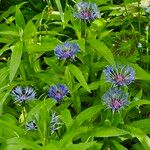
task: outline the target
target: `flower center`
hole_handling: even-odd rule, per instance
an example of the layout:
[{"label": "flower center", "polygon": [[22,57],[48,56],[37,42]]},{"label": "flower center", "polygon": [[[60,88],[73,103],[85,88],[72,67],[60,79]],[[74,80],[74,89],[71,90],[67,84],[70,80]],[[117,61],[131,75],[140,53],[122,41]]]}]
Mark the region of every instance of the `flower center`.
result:
[{"label": "flower center", "polygon": [[57,99],[60,100],[62,97],[62,93],[61,95],[60,91],[57,91],[54,93]]},{"label": "flower center", "polygon": [[86,10],[82,12],[83,17],[86,19],[88,19],[90,17],[91,13],[88,11]]},{"label": "flower center", "polygon": [[27,99],[27,95],[25,94],[23,94],[20,98],[20,100],[24,101],[25,100]]},{"label": "flower center", "polygon": [[119,83],[121,83],[125,81],[125,77],[122,75],[116,75],[115,80]]},{"label": "flower center", "polygon": [[121,101],[118,100],[120,99],[113,99],[112,102],[112,107],[115,109],[117,109],[121,107],[122,105]]}]

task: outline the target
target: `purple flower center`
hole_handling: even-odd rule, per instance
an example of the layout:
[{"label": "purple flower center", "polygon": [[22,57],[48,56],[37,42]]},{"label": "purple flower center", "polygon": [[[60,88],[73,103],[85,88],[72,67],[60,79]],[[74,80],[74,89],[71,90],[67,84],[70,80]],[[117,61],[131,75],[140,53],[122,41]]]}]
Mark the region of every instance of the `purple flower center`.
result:
[{"label": "purple flower center", "polygon": [[58,90],[55,92],[54,92],[56,99],[59,100],[62,98],[62,95],[60,91]]},{"label": "purple flower center", "polygon": [[117,83],[121,83],[125,81],[125,77],[122,75],[117,75],[116,74],[115,79],[117,82]]},{"label": "purple flower center", "polygon": [[91,15],[92,14],[88,11],[86,10],[82,12],[82,14],[85,19],[89,19]]},{"label": "purple flower center", "polygon": [[24,101],[25,100],[27,99],[27,95],[25,94],[23,94],[20,98],[20,100]]},{"label": "purple flower center", "polygon": [[113,99],[112,102],[112,107],[115,109],[117,109],[121,107],[122,105],[122,101],[119,101],[119,99]]}]

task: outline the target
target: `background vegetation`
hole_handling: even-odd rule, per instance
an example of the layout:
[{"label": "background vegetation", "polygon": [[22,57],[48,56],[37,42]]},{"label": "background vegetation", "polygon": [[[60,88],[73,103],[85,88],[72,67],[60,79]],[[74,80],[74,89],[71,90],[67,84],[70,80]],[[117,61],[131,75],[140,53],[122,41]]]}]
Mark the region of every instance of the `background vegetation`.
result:
[{"label": "background vegetation", "polygon": [[[150,46],[149,42],[150,38],[149,32],[150,20],[150,2],[147,0],[91,0],[90,3],[96,3],[100,12],[101,17],[85,23],[83,20],[75,18],[73,14],[75,4],[81,2],[81,0],[31,0],[27,1],[23,0],[1,0],[0,3],[0,97],[0,149],[3,150],[46,150],[50,149],[55,150],[109,150],[124,150],[128,149],[135,150],[150,150],[150,90],[150,58],[149,54]],[[116,64],[122,64],[131,66],[135,71],[135,80],[128,86],[126,86],[122,89],[129,94],[129,98],[130,104],[126,107],[118,112],[113,113],[104,103],[103,96],[112,85],[105,80],[104,70],[106,66],[110,65],[115,67]],[[80,48],[80,50],[75,58],[63,60],[57,58],[54,53],[54,50],[57,45],[66,41],[76,42]],[[16,101],[12,95],[12,91],[16,86],[27,87],[32,87],[35,91],[36,95],[34,99],[22,105]],[[49,97],[48,94],[49,87],[60,83],[65,84],[68,88],[69,94],[63,98],[62,102],[58,104],[55,99]],[[58,118],[57,122],[56,131],[52,131],[52,120],[54,112]],[[27,124],[34,120],[36,124],[32,130],[27,128]]]}]

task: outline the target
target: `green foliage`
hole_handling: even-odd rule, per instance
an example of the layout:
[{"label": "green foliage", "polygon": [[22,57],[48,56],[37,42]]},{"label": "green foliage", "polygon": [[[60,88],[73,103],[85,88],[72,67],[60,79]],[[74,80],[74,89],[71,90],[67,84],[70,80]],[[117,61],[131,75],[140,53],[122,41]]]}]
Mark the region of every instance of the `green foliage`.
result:
[{"label": "green foliage", "polygon": [[[149,91],[150,79],[150,61],[149,56],[150,44],[149,23],[150,13],[146,11],[150,6],[142,6],[143,1],[131,0],[120,1],[114,0],[95,0],[89,1],[97,4],[101,17],[87,21],[75,18],[74,13],[74,5],[82,1],[79,0],[67,0],[63,1],[57,0],[29,0],[28,2],[23,0],[18,0],[14,2],[1,0],[0,3],[0,97],[0,149],[3,150],[50,150],[101,150],[99,149],[122,150],[132,149],[139,150],[146,150],[150,149],[150,118],[150,95]],[[121,87],[106,82],[104,70],[106,66],[111,66],[115,68],[117,64],[121,64],[128,65],[134,69],[135,73],[135,79],[130,85]],[[117,87],[129,95],[128,100],[130,104],[119,111],[112,111],[104,102],[104,94],[110,87]],[[57,57],[54,51],[57,45],[67,41],[78,44],[80,50],[76,56],[62,60]],[[32,87],[35,91],[36,95],[34,99],[19,103],[12,95],[12,91],[16,86],[25,87]],[[48,95],[49,87],[57,84],[65,84],[68,88],[68,94],[63,96],[60,102]],[[19,97],[26,97],[27,94],[24,90],[22,94],[14,93]],[[58,88],[53,94],[55,95],[64,93],[62,89],[59,92]],[[32,125],[32,130],[27,129],[28,125]],[[71,47],[68,51],[70,55]]]}]

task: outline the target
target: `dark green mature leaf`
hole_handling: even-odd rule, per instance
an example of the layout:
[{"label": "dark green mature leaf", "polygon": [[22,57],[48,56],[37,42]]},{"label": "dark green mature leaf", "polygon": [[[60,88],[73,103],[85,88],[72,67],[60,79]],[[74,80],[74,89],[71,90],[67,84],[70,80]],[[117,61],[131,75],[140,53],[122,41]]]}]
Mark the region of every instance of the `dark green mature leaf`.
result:
[{"label": "dark green mature leaf", "polygon": [[23,42],[19,42],[17,43],[11,48],[12,50],[11,58],[10,63],[10,69],[9,67],[10,71],[9,69],[10,77],[9,75],[10,83],[12,81],[16,74],[21,61],[22,54],[23,48]]},{"label": "dark green mature leaf", "polygon": [[126,131],[118,128],[112,127],[99,127],[93,130],[95,131],[92,132],[92,136],[97,137],[108,137],[119,136],[128,134],[130,133]]},{"label": "dark green mature leaf", "polygon": [[88,42],[93,48],[97,50],[98,54],[99,54],[105,58],[108,62],[110,64],[113,66],[115,66],[115,63],[113,55],[109,48],[102,42],[98,41],[100,40],[93,39],[89,39]]},{"label": "dark green mature leaf", "polygon": [[69,144],[72,143],[72,139],[81,134],[84,134],[92,130],[90,129],[92,128],[86,127],[77,127],[79,128],[75,128],[71,130],[70,130],[67,132],[66,133],[63,137],[59,142],[59,149],[64,149],[67,147],[65,146]]},{"label": "dark green mature leaf", "polygon": [[[0,22],[5,18],[6,18],[10,15],[14,13],[16,11],[16,6],[10,6],[12,7],[8,7],[10,8],[4,12],[0,15]],[[21,3],[17,6],[19,8],[20,8],[25,4],[28,2],[23,2]]]},{"label": "dark green mature leaf", "polygon": [[89,92],[90,92],[90,89],[81,71],[77,66],[73,65],[69,65],[68,67],[70,71],[76,78],[83,87]]},{"label": "dark green mature leaf", "polygon": [[124,114],[124,117],[127,115],[130,110],[137,106],[140,106],[145,104],[149,105],[150,103],[150,101],[146,100],[137,100],[139,101],[135,101],[130,104],[127,108]]},{"label": "dark green mature leaf", "polygon": [[136,64],[129,64],[135,69],[136,75],[136,79],[145,80],[150,80],[150,74],[149,74],[139,66]]},{"label": "dark green mature leaf", "polygon": [[129,125],[133,126],[142,130],[144,133],[149,134],[150,134],[150,118],[145,119],[131,122]]},{"label": "dark green mature leaf", "polygon": [[74,123],[76,124],[74,124],[75,126],[78,125],[80,126],[84,121],[93,119],[94,116],[101,111],[102,107],[102,105],[95,105],[97,106],[93,106],[89,108],[88,108],[79,114],[76,118]]},{"label": "dark green mature leaf", "polygon": [[136,137],[141,143],[145,149],[145,150],[149,150],[150,148],[150,139],[143,131],[138,128],[136,128],[130,125],[126,125],[127,129],[133,137]]},{"label": "dark green mature leaf", "polygon": [[111,141],[117,149],[118,150],[129,150],[126,148],[118,142],[115,140],[111,140]]}]

